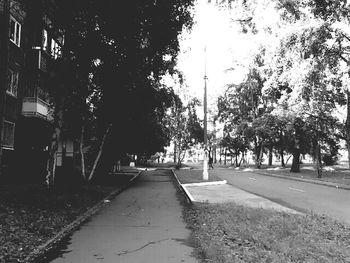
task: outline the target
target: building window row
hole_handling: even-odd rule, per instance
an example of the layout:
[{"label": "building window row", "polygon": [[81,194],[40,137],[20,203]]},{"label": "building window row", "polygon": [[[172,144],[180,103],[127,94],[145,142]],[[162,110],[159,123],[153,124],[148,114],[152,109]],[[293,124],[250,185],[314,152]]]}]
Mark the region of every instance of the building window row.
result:
[{"label": "building window row", "polygon": [[21,35],[21,25],[16,19],[11,16],[10,19],[10,39],[13,43],[19,47],[20,47]]},{"label": "building window row", "polygon": [[18,88],[19,78],[19,73],[20,72],[9,69],[8,71],[8,75],[9,81],[7,89],[7,93],[15,97],[17,97]]},{"label": "building window row", "polygon": [[2,147],[5,148],[10,149],[14,149],[14,145],[15,129],[15,123],[7,121],[4,121],[3,125],[2,142]]},{"label": "building window row", "polygon": [[56,59],[61,56],[61,45],[56,40],[52,38],[50,39],[48,35],[48,31],[45,29],[43,29],[42,34],[42,49],[48,53],[50,53],[52,57],[53,57]]}]

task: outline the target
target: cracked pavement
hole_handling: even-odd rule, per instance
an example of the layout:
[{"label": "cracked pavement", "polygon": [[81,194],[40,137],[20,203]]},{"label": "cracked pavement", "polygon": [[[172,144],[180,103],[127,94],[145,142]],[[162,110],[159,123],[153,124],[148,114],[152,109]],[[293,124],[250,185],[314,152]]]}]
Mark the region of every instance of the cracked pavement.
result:
[{"label": "cracked pavement", "polygon": [[140,178],[128,189],[121,193],[88,222],[73,234],[68,242],[55,254],[56,258],[47,262],[60,263],[135,263],[151,263],[158,262],[171,263],[186,262],[191,263],[198,262],[192,254],[194,249],[187,243],[190,233],[182,217],[182,206],[176,196],[176,188],[172,181],[171,171],[164,170],[143,172]]}]

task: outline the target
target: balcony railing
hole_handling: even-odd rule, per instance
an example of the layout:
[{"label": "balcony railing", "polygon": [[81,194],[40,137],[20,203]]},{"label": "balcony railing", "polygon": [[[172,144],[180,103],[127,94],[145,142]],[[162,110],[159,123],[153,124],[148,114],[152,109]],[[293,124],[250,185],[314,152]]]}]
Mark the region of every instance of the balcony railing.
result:
[{"label": "balcony railing", "polygon": [[23,97],[22,115],[28,117],[35,117],[42,118],[48,121],[53,121],[53,109],[50,105],[50,104],[38,98],[32,97],[25,97],[24,99]]}]

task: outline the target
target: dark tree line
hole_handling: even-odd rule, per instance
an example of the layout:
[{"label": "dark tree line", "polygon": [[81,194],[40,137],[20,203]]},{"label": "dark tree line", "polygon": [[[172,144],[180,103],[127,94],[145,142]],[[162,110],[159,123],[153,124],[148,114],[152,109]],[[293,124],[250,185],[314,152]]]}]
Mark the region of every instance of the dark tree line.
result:
[{"label": "dark tree line", "polygon": [[[342,140],[350,153],[349,131],[349,55],[349,20],[350,8],[347,1],[310,0],[306,1],[271,1],[270,15],[273,11],[280,17],[269,24],[263,23],[261,16],[255,10],[266,10],[259,1],[250,0],[246,1],[224,1],[223,6],[230,2],[229,8],[236,8],[243,11],[245,18],[241,20],[238,13],[235,21],[240,23],[242,29],[241,33],[253,37],[258,35],[265,40],[259,46],[247,67],[249,72],[243,82],[237,85],[229,85],[225,94],[218,99],[219,117],[225,124],[226,135],[221,144],[236,156],[242,156],[249,150],[253,155],[257,167],[261,166],[263,156],[268,155],[268,163],[272,165],[272,156],[276,154],[284,167],[286,154],[292,156],[291,172],[300,172],[300,156],[307,153],[312,156],[317,172],[317,176],[322,177],[322,164],[334,164],[337,160]],[[339,109],[345,113],[345,119],[340,118]]]},{"label": "dark tree line", "polygon": [[150,0],[144,1],[138,0],[121,2],[110,0],[68,0],[52,1],[37,0],[37,4],[52,16],[52,31],[64,34],[64,44],[61,58],[56,61],[52,78],[52,97],[55,108],[54,130],[50,151],[47,180],[49,184],[53,184],[55,175],[54,162],[58,140],[68,134],[79,141],[81,158],[80,169],[84,179],[88,181],[92,179],[96,170],[107,169],[126,154],[150,156],[170,143],[170,133],[162,123],[167,109],[173,105],[174,94],[171,88],[163,86],[160,81],[164,74],[173,74],[179,48],[178,35],[186,27],[190,28],[192,23],[191,10],[194,0],[174,0],[164,1]]}]

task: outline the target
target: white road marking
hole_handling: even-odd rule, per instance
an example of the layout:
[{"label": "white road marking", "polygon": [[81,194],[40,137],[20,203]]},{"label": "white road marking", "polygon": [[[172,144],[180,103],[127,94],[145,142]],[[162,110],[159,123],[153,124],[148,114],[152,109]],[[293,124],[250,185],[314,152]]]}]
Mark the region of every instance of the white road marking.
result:
[{"label": "white road marking", "polygon": [[292,190],[300,192],[306,192],[303,190],[291,187],[287,187],[291,190]]},{"label": "white road marking", "polygon": [[252,180],[256,181],[257,179],[250,177],[248,178],[251,180]]}]

